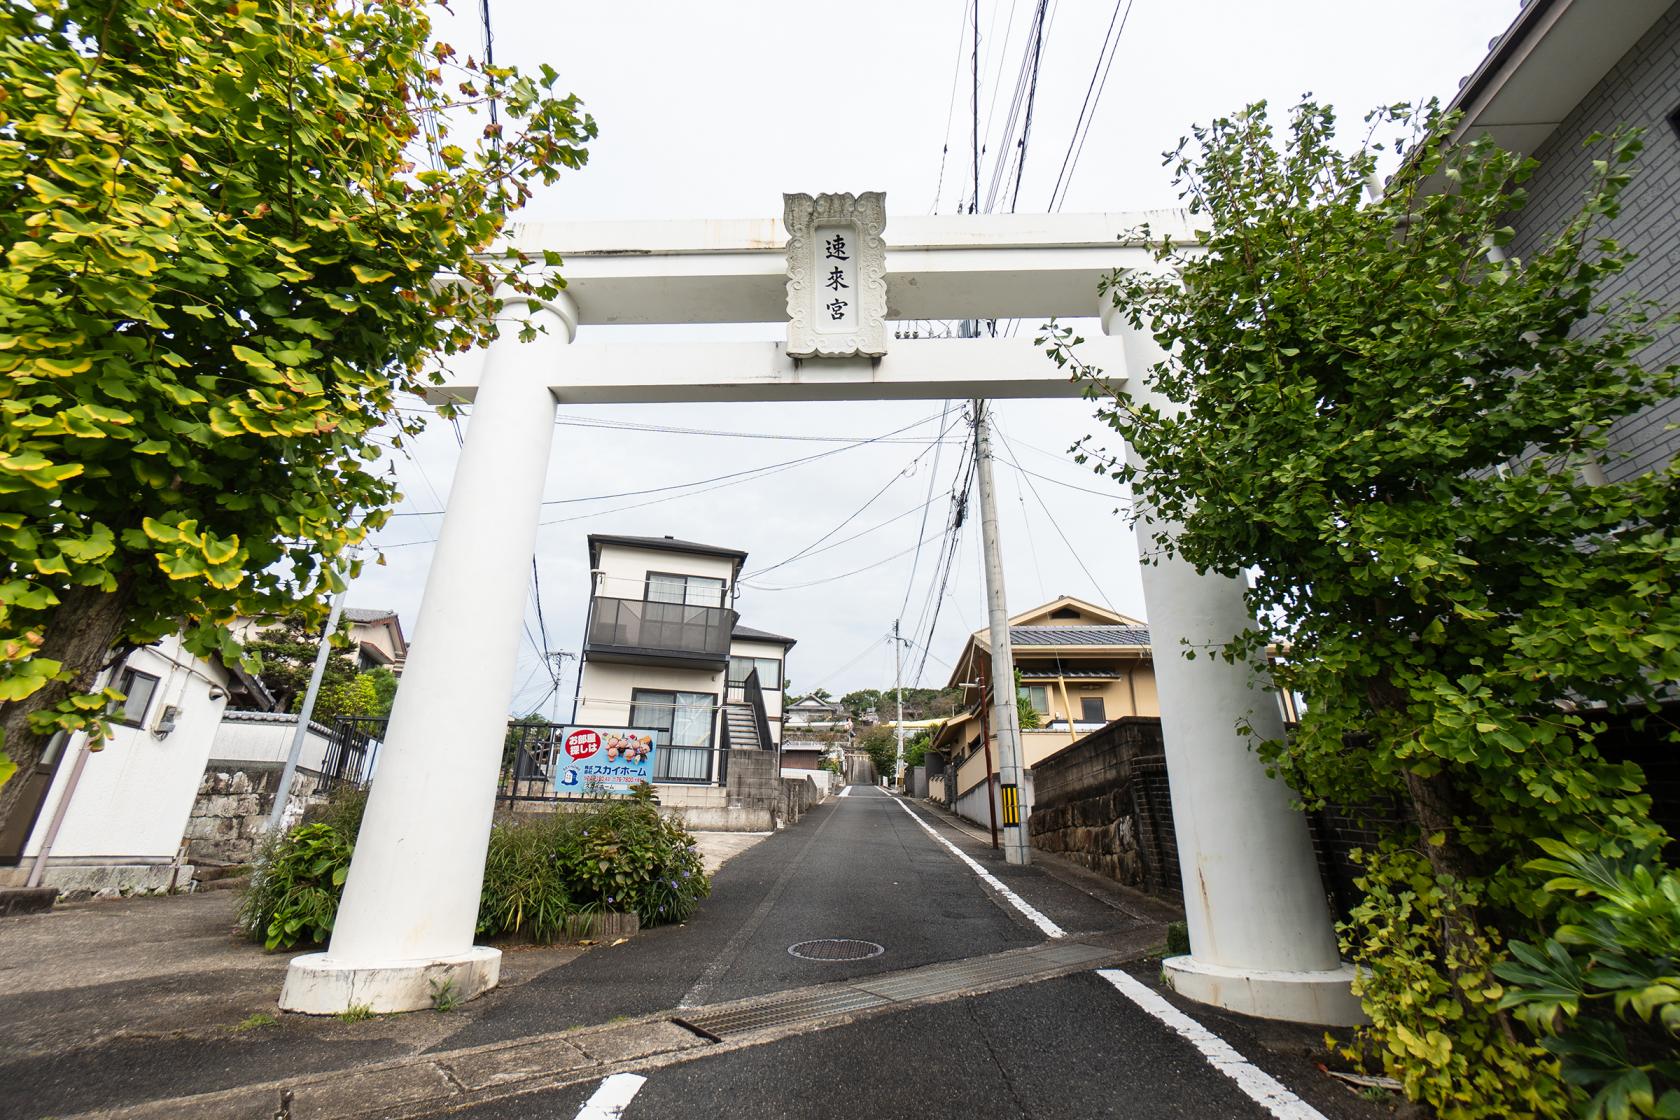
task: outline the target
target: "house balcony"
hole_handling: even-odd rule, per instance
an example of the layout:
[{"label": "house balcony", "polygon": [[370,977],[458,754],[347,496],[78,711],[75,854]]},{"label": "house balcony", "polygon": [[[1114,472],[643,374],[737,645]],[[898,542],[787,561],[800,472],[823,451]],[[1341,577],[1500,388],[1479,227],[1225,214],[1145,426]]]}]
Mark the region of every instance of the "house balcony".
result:
[{"label": "house balcony", "polygon": [[598,661],[678,668],[717,669],[728,666],[731,637],[739,615],[733,609],[596,596],[585,640],[585,657]]}]

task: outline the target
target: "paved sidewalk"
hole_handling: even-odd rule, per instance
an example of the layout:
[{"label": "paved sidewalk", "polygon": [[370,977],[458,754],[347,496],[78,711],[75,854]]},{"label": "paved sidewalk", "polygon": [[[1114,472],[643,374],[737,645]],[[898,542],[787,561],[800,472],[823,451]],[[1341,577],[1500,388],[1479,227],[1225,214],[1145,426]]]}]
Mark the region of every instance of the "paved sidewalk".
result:
[{"label": "paved sidewalk", "polygon": [[[152,896],[62,904],[49,912],[0,917],[0,1037],[7,1041],[0,1059],[0,1117],[52,1116],[154,1096],[170,1096],[405,1058],[432,1048],[481,1019],[492,1018],[519,987],[585,953],[583,946],[504,945],[500,988],[447,1014],[419,1013],[352,1022],[277,1013],[276,999],[294,950],[269,954],[236,933],[237,892],[218,891],[167,897]],[[709,874],[766,838],[768,834],[696,833]]]}]

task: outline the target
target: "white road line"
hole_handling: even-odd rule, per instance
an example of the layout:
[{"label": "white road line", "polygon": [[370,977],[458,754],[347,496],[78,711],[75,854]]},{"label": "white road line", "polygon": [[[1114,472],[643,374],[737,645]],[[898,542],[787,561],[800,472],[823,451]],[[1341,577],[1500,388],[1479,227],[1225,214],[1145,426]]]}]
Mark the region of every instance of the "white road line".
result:
[{"label": "white road line", "polygon": [[960,849],[939,834],[901,800],[894,796],[895,802],[925,831],[971,869],[980,879],[995,890],[1050,938],[1060,938],[1066,936],[1065,931],[1050,919],[1028,903]]},{"label": "white road line", "polygon": [[1327,1120],[1323,1115],[1266,1073],[1248,1061],[1225,1041],[1174,1007],[1157,993],[1124,971],[1113,969],[1098,969],[1097,973],[1143,1010],[1168,1026],[1195,1046],[1215,1069],[1229,1078],[1247,1095],[1279,1120]]},{"label": "white road line", "polygon": [[576,1115],[575,1120],[619,1120],[626,1108],[647,1079],[640,1074],[620,1073],[607,1077]]},{"label": "white road line", "polygon": [[849,796],[851,792],[852,787],[848,785],[842,788],[838,796],[842,798]]}]

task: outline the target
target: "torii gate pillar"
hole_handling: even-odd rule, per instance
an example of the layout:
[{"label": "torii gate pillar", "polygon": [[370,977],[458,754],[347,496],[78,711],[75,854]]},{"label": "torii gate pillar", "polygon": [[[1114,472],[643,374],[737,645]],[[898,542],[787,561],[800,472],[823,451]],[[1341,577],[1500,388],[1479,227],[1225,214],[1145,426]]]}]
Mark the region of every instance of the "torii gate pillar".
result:
[{"label": "torii gate pillar", "polygon": [[[1140,518],[1136,533],[1155,670],[1191,953],[1164,961],[1167,983],[1188,998],[1260,1017],[1343,1026],[1367,1021],[1349,986],[1355,974],[1340,958],[1305,818],[1292,804],[1294,796],[1285,783],[1268,775],[1238,723],[1245,720],[1259,738],[1281,739],[1285,730],[1276,697],[1247,664],[1229,664],[1214,651],[1252,625],[1240,580],[1201,574],[1179,556],[1162,556],[1151,538],[1158,526]],[[1130,329],[1111,305],[1102,311],[1104,333],[1123,336],[1130,395],[1168,412],[1178,407],[1148,391],[1146,373],[1165,356],[1149,333]]]},{"label": "torii gate pillar", "polygon": [[442,993],[466,1001],[497,985],[501,951],[474,943],[479,899],[518,646],[556,412],[556,401],[545,374],[575,335],[578,313],[574,300],[562,292],[547,304],[509,295],[544,332],[523,345],[508,328],[489,348],[416,623],[413,646],[392,713],[328,950],[293,958],[279,1001],[284,1010],[330,1015],[361,1005],[376,1013],[432,1008]]}]

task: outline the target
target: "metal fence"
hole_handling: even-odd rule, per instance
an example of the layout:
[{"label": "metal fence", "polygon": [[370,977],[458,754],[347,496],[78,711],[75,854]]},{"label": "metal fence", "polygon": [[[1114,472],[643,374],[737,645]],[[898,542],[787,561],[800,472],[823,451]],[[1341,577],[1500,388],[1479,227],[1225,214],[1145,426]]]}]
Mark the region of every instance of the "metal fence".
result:
[{"label": "metal fence", "polygon": [[[555,778],[567,761],[560,743],[561,724],[533,721],[513,721],[507,725],[497,790],[497,803],[509,807],[517,803],[550,802],[576,799],[576,794],[563,794],[556,789]],[[671,746],[660,743],[654,757],[654,780],[659,783],[710,785],[727,781],[728,746],[699,747]]]},{"label": "metal fence", "polygon": [[378,753],[383,744],[388,719],[384,717],[338,716],[331,721],[328,745],[314,792],[323,796],[343,787],[361,788],[366,786],[377,764]]}]

